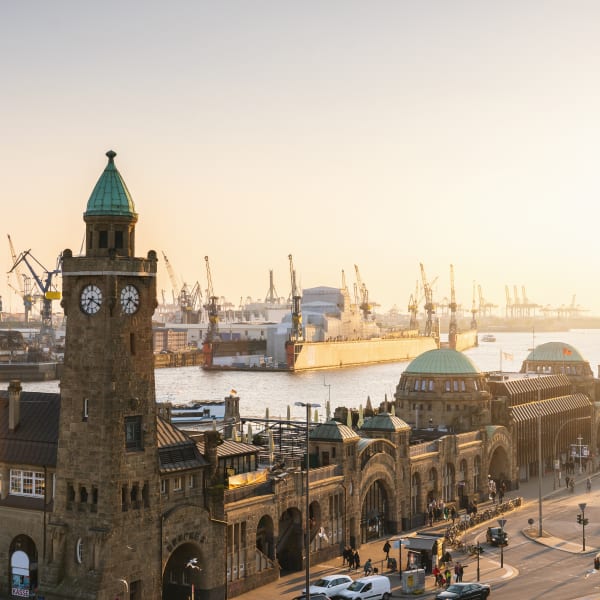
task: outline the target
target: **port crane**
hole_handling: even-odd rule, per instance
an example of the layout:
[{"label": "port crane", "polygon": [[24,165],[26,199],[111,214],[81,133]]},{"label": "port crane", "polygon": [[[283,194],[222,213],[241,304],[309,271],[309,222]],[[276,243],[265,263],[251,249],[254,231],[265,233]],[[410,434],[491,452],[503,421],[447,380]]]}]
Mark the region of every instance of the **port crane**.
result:
[{"label": "port crane", "polygon": [[455,290],[454,269],[453,264],[450,264],[450,277],[451,297],[449,305],[450,313],[449,330],[448,339],[450,349],[456,349],[457,337],[458,329],[456,315],[457,304],[456,303]]},{"label": "port crane", "polygon": [[219,329],[218,325],[219,321],[219,314],[218,297],[214,295],[213,284],[209,260],[209,256],[205,256],[205,261],[207,278],[206,303],[204,306],[208,316],[208,327],[205,339],[205,342],[211,343],[218,340],[219,335]]},{"label": "port crane", "polygon": [[301,296],[296,281],[296,273],[294,268],[292,254],[288,254],[290,272],[292,305],[291,313],[292,319],[292,326],[290,334],[290,341],[302,341],[303,339],[302,319],[301,308]]},{"label": "port crane", "polygon": [[355,269],[358,295],[360,296],[360,303],[359,307],[363,314],[363,318],[367,320],[372,311],[372,306],[369,301],[369,297],[368,290],[366,286],[362,281],[359,270],[358,265],[354,264]]},{"label": "port crane", "polygon": [[7,234],[12,263],[15,267],[8,273],[14,272],[17,280],[18,289],[8,282],[9,287],[19,295],[23,301],[24,311],[24,316],[25,324],[29,322],[34,302],[34,296],[32,292],[31,280],[26,274],[22,272],[21,263],[17,264],[18,259],[10,234]]},{"label": "port crane", "polygon": [[471,313],[472,317],[471,322],[471,326],[470,324],[471,329],[476,330],[478,327],[476,316],[477,312],[476,289],[476,284],[473,280],[472,293],[472,300]]},{"label": "port crane", "polygon": [[[42,301],[40,340],[41,345],[53,348],[55,344],[55,334],[52,319],[52,300],[60,300],[61,294],[52,285],[53,278],[61,272],[62,255],[59,256],[54,270],[48,270],[32,255],[30,249],[21,253],[8,273],[12,272],[20,266],[23,262],[29,270],[41,293]],[[43,276],[38,275],[32,263],[37,264],[44,272]]]},{"label": "port crane", "polygon": [[423,263],[420,263],[421,277],[422,279],[423,291],[425,299],[425,303],[424,307],[427,317],[424,335],[434,337],[439,345],[439,322],[434,328],[433,316],[436,312],[433,300],[433,295],[432,284],[429,283],[427,279]]}]

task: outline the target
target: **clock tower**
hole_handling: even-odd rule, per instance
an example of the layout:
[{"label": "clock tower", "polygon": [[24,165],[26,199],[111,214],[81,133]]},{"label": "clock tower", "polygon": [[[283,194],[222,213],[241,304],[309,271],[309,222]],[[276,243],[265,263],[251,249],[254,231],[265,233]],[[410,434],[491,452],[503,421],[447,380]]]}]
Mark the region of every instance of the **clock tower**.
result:
[{"label": "clock tower", "polygon": [[54,510],[49,518],[50,537],[46,554],[46,579],[40,587],[48,598],[75,598],[109,600],[117,598],[161,598],[161,548],[160,491],[152,333],[152,317],[157,305],[156,285],[157,259],[155,251],[150,251],[145,258],[135,257],[135,228],[138,217],[129,191],[115,165],[115,152],[109,150],[107,165],[90,196],[84,216],[86,227],[85,256],[76,256],[69,250],[64,250],[62,268],[63,292],[62,304],[67,321],[64,366],[60,387],[61,406]]}]

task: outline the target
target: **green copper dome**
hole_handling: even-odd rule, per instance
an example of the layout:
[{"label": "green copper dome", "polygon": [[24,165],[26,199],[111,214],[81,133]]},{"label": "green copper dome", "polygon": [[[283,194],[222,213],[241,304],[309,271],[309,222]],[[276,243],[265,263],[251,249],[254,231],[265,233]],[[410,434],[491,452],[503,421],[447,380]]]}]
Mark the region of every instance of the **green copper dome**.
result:
[{"label": "green copper dome", "polygon": [[386,413],[378,413],[378,414],[365,420],[361,429],[364,430],[375,430],[392,431],[396,432],[404,430],[409,430],[411,429],[409,425],[397,416]]},{"label": "green copper dome", "polygon": [[88,201],[85,216],[120,216],[136,218],[134,204],[129,191],[114,163],[116,153],[112,150],[105,153],[109,160],[105,169],[98,181]]},{"label": "green copper dome", "polygon": [[560,342],[548,342],[535,347],[527,356],[526,361],[561,362],[586,362],[577,349],[569,344]]},{"label": "green copper dome", "polygon": [[423,353],[413,360],[406,369],[404,373],[429,374],[477,375],[481,372],[468,357],[460,352],[452,349],[434,349]]},{"label": "green copper dome", "polygon": [[326,421],[328,422],[320,424],[310,432],[310,440],[344,441],[358,439],[360,436],[353,431],[352,429],[345,425],[333,420]]}]

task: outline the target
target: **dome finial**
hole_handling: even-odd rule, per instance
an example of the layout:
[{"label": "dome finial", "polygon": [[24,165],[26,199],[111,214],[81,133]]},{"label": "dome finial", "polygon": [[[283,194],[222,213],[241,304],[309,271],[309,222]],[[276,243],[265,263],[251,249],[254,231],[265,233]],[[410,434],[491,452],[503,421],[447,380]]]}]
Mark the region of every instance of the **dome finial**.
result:
[{"label": "dome finial", "polygon": [[113,163],[114,159],[115,158],[117,154],[112,150],[108,150],[110,151],[106,152],[106,156],[109,158],[109,162],[112,163]]}]

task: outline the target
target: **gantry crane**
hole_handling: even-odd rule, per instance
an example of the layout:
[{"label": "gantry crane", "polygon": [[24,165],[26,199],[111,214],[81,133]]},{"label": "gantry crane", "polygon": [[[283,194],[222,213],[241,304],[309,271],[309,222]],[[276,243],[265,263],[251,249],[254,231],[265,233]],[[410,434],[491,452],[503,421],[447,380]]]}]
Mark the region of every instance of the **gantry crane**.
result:
[{"label": "gantry crane", "polygon": [[449,329],[448,340],[450,349],[456,349],[458,328],[456,317],[456,311],[457,307],[455,294],[454,273],[454,268],[452,263],[450,266],[450,277],[451,297],[449,305],[450,313]]},{"label": "gantry crane", "polygon": [[288,255],[289,262],[291,285],[292,309],[291,307],[292,325],[289,341],[295,342],[303,340],[302,315],[301,312],[301,296],[298,289],[296,281],[296,273],[294,268],[292,254]]},{"label": "gantry crane", "polygon": [[418,324],[417,317],[419,302],[419,280],[416,281],[415,293],[410,295],[408,306],[408,311],[410,315],[409,330],[418,330]]},{"label": "gantry crane", "polygon": [[363,314],[363,318],[367,320],[372,311],[372,306],[369,301],[368,290],[366,286],[362,281],[359,270],[358,265],[354,264],[355,269],[358,293],[360,297],[360,303],[359,307]]},{"label": "gantry crane", "polygon": [[209,257],[205,256],[206,271],[207,279],[207,285],[206,298],[207,302],[204,307],[207,312],[208,318],[208,327],[205,339],[205,342],[211,343],[217,340],[219,336],[219,329],[218,325],[219,321],[219,314],[218,297],[214,295],[212,278],[209,261]]},{"label": "gantry crane", "polygon": [[[18,268],[21,263],[25,264],[29,270],[41,293],[42,301],[40,343],[43,347],[48,347],[53,348],[55,344],[55,334],[52,319],[52,301],[60,299],[61,295],[59,291],[53,289],[52,282],[54,276],[60,274],[61,270],[62,255],[59,255],[55,269],[51,271],[47,269],[28,250],[21,253],[13,265],[9,273]],[[34,262],[44,270],[44,277],[38,275],[31,262]]]},{"label": "gantry crane", "polygon": [[265,303],[270,304],[279,304],[280,301],[276,290],[274,284],[273,270],[271,268],[269,271],[269,289],[266,295],[265,299]]}]

